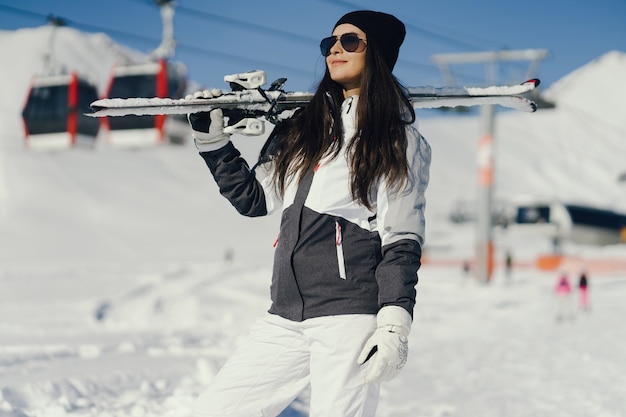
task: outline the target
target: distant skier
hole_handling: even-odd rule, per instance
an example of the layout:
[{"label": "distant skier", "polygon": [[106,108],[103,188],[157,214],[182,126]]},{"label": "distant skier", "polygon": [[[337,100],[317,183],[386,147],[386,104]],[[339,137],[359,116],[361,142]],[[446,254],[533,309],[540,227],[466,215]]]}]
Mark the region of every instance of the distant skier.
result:
[{"label": "distant skier", "polygon": [[471,269],[471,264],[469,260],[465,259],[462,264],[462,268],[463,270],[464,276],[469,276]]},{"label": "distant skier", "polygon": [[506,250],[505,261],[505,275],[508,281],[510,279],[512,275],[513,263],[513,258],[512,254],[510,250]]},{"label": "distant skier", "polygon": [[556,285],[554,289],[555,294],[557,298],[556,315],[556,320],[560,321],[564,319],[573,319],[573,313],[571,307],[571,302],[570,298],[572,290],[570,283],[569,278],[566,272],[562,271],[559,277]]},{"label": "distant skier", "polygon": [[[405,33],[405,25],[392,15],[367,10],[345,14],[336,24],[331,35],[321,41],[320,48],[327,67],[311,102],[275,128],[262,150],[258,166],[251,170],[224,130],[223,110],[188,115],[195,143],[223,194],[243,216],[263,216],[282,208],[280,231],[276,246],[270,291],[272,303],[268,313],[255,322],[249,335],[196,401],[193,416],[276,416],[307,387],[311,387],[310,417],[374,417],[381,383],[395,377],[405,365],[424,235],[425,192],[429,178],[430,146],[413,125],[416,116],[406,92],[392,73]],[[197,92],[194,97],[210,98],[222,94],[218,91]]]},{"label": "distant skier", "polygon": [[579,307],[584,310],[588,310],[590,306],[589,303],[588,286],[589,288],[587,272],[584,270],[580,273],[578,286],[579,290]]}]

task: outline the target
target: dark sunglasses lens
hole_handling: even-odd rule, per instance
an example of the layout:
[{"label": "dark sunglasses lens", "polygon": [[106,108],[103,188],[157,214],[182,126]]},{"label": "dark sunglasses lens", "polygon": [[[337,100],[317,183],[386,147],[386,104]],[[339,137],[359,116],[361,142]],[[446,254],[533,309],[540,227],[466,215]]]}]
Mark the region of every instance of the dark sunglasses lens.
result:
[{"label": "dark sunglasses lens", "polygon": [[340,38],[341,44],[344,50],[348,52],[354,52],[358,49],[360,40],[356,34],[345,34]]},{"label": "dark sunglasses lens", "polygon": [[330,37],[325,38],[321,41],[320,45],[321,55],[326,56],[330,55],[330,51],[333,46],[336,42],[337,38],[332,36]]}]

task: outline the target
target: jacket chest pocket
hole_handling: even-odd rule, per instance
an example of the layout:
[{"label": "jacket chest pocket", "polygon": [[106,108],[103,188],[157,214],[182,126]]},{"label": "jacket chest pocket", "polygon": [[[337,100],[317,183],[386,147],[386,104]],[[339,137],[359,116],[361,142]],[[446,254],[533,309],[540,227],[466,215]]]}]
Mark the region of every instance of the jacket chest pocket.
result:
[{"label": "jacket chest pocket", "polygon": [[380,240],[376,232],[370,232],[340,218],[334,218],[334,241],[337,263],[335,276],[342,280],[345,280],[356,286],[368,285],[375,280],[375,271],[382,257],[380,250]]}]

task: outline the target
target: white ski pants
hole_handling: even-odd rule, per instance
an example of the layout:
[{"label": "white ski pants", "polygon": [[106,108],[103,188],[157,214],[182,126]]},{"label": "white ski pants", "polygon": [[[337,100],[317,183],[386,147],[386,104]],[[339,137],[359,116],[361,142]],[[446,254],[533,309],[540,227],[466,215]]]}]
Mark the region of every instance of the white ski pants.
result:
[{"label": "white ski pants", "polygon": [[371,417],[375,415],[379,394],[379,384],[365,384],[364,380],[369,364],[357,365],[357,358],[368,337],[374,332],[376,325],[376,315],[344,315],[315,318],[298,323],[268,313],[254,324],[247,338],[235,352],[197,400],[194,407],[194,417],[275,417],[310,385],[311,391],[309,417]]}]

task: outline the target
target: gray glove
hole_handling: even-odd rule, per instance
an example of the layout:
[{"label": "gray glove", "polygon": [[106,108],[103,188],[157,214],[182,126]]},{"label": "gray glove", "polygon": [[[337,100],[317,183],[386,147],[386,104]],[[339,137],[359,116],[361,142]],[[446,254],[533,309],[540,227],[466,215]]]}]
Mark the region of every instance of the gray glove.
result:
[{"label": "gray glove", "polygon": [[[224,132],[224,118],[222,109],[217,108],[208,112],[204,112],[188,114],[188,120],[192,130],[192,135],[196,148],[201,152],[216,150],[226,145],[230,139],[230,135]],[[222,91],[218,89],[206,90],[198,91],[193,94],[186,96],[186,99],[199,99],[203,98],[208,99],[218,97],[222,95]]]}]

